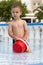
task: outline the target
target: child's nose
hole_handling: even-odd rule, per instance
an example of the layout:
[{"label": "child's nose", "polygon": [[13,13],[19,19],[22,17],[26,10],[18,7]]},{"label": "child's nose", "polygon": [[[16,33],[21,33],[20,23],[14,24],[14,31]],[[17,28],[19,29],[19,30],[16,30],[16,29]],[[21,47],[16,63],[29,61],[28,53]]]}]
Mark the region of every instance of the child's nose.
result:
[{"label": "child's nose", "polygon": [[13,14],[16,15],[16,12]]}]

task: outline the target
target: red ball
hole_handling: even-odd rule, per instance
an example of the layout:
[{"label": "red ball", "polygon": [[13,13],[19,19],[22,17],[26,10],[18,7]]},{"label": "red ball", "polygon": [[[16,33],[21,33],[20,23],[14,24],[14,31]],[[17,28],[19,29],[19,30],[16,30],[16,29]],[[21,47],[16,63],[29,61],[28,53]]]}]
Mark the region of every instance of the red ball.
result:
[{"label": "red ball", "polygon": [[25,43],[26,42],[24,42],[21,40],[16,40],[14,44],[13,45],[13,51],[17,53],[21,53],[26,51],[27,47]]}]

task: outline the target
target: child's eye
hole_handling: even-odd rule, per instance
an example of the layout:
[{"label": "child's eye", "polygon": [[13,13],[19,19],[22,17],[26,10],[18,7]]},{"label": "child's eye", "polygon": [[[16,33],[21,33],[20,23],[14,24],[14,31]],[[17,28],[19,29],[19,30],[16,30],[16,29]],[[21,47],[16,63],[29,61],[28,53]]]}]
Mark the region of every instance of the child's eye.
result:
[{"label": "child's eye", "polygon": [[14,10],[13,13],[15,13]]},{"label": "child's eye", "polygon": [[18,13],[17,11],[16,13]]}]

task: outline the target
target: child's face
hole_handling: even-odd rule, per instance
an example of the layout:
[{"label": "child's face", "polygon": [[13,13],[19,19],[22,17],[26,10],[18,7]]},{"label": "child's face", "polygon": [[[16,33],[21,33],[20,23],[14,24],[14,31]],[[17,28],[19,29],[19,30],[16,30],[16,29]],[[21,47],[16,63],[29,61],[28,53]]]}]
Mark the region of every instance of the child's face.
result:
[{"label": "child's face", "polygon": [[12,8],[11,13],[13,18],[15,19],[19,19],[21,14],[22,14],[22,10],[21,12],[20,7],[14,7],[16,8]]}]

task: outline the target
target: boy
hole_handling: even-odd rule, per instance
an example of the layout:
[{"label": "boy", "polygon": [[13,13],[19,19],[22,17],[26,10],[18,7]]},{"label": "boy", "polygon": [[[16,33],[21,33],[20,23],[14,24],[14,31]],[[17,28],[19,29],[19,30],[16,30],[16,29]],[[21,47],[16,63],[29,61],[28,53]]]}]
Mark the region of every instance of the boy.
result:
[{"label": "boy", "polygon": [[[28,30],[26,21],[22,20],[20,17],[22,13],[22,10],[20,5],[18,4],[16,4],[12,6],[11,11],[11,12],[13,19],[14,20],[10,21],[8,29],[8,33],[14,40],[14,41],[20,38],[24,40],[26,40],[28,36]],[[27,51],[31,52],[30,48],[28,46]]]}]

